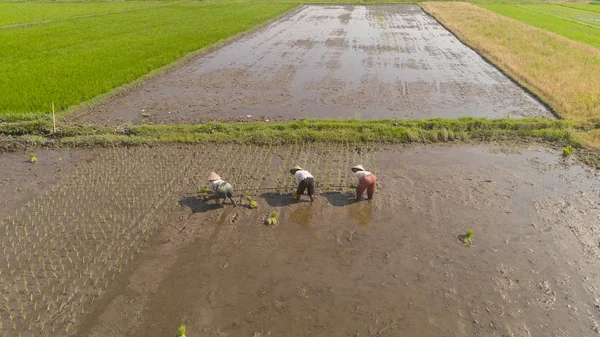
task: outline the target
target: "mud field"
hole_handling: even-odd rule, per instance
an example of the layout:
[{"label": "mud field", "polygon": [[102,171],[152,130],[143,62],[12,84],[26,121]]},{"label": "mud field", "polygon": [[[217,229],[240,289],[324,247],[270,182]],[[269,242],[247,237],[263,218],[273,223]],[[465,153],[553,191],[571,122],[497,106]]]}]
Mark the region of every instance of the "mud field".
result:
[{"label": "mud field", "polygon": [[[0,154],[3,169],[12,167],[10,180],[1,181],[0,233],[3,257],[0,261],[0,336],[172,336],[181,322],[187,324],[189,336],[598,336],[600,329],[600,226],[598,218],[600,184],[594,172],[571,161],[564,162],[559,153],[543,149],[487,146],[391,146],[344,144],[313,144],[287,147],[242,147],[182,146],[66,152],[39,151],[37,164],[24,164],[28,153]],[[233,183],[239,196],[244,188],[259,204],[258,209],[219,207],[188,194],[206,186],[203,178],[211,168]],[[347,168],[359,161],[378,175],[379,190],[374,201],[353,202],[349,185],[352,178]],[[314,202],[291,202],[292,178],[286,170],[293,164],[305,165],[315,176],[319,194]],[[279,226],[270,228],[262,224],[266,214],[279,210]],[[468,230],[474,231],[473,245],[467,248],[457,238]]]},{"label": "mud field", "polygon": [[393,6],[306,6],[271,24],[210,53],[200,56],[178,67],[75,114],[73,120],[106,123],[116,123],[125,121],[170,123],[215,120],[282,120],[306,117],[418,118],[474,116],[495,118],[499,117],[552,116],[548,110],[499,71],[462,43],[416,5],[397,5]]}]

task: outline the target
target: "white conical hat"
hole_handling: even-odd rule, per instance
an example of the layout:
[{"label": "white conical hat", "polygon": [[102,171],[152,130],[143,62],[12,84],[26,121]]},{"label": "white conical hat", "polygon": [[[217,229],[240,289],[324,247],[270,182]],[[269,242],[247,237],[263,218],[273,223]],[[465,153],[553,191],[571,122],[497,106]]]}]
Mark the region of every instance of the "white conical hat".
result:
[{"label": "white conical hat", "polygon": [[361,171],[365,171],[365,170],[363,166],[359,164],[359,165],[354,166],[350,169],[356,169]]},{"label": "white conical hat", "polygon": [[304,170],[299,166],[298,165],[294,166],[291,170],[290,168],[290,173],[292,173],[293,175],[294,171],[300,170]]},{"label": "white conical hat", "polygon": [[207,180],[212,181],[221,179],[221,177],[217,174],[214,172],[212,172],[208,175]]}]

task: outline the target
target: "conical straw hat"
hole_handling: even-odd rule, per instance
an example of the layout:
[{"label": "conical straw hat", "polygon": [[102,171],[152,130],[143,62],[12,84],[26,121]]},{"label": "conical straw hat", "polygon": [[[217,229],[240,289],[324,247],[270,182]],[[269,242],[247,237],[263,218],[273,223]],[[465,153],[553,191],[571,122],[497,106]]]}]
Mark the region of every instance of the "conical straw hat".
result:
[{"label": "conical straw hat", "polygon": [[350,169],[356,169],[361,171],[365,171],[365,170],[363,166],[359,164],[359,165],[354,166]]},{"label": "conical straw hat", "polygon": [[291,169],[290,168],[290,173],[294,174],[296,172],[294,171],[303,170],[300,166],[297,165],[295,166]]},{"label": "conical straw hat", "polygon": [[211,172],[208,176],[207,179],[208,181],[212,181],[221,179],[221,177],[217,174],[215,172]]}]

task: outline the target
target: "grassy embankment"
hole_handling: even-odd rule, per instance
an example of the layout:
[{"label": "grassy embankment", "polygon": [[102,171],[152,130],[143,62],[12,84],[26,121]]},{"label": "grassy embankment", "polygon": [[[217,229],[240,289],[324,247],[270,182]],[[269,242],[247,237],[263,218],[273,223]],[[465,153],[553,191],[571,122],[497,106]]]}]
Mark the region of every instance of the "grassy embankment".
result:
[{"label": "grassy embankment", "polygon": [[349,120],[327,119],[272,123],[259,122],[249,123],[209,123],[198,125],[143,125],[114,128],[94,126],[63,126],[56,134],[52,135],[46,123],[32,122],[26,124],[0,126],[0,134],[10,134],[10,137],[0,138],[0,148],[8,150],[17,145],[87,146],[136,145],[162,143],[191,143],[206,142],[223,143],[227,142],[260,144],[267,145],[325,141],[340,142],[354,142],[421,143],[431,143],[453,141],[525,141],[550,142],[563,146],[567,145],[581,146],[582,142],[576,133],[600,127],[594,123],[578,123],[565,120],[530,119],[505,119],[461,118],[452,120],[442,119],[418,120]]},{"label": "grassy embankment", "polygon": [[[285,4],[203,4],[185,3],[78,18],[65,19],[48,23],[15,27],[0,28],[0,93],[0,121],[32,119],[49,115],[51,101],[59,111],[78,105],[138,79],[144,75],[169,64],[193,52],[253,28],[291,9],[295,5]],[[0,11],[0,22],[14,16]],[[106,4],[87,4],[92,9],[97,6]]]},{"label": "grassy embankment", "polygon": [[[422,3],[423,8],[454,32],[463,41],[475,49],[552,106],[562,117],[574,121],[583,122],[600,118],[600,50],[592,47],[525,24],[468,3],[429,3]],[[591,134],[581,134],[589,140],[598,131],[591,131]]]}]

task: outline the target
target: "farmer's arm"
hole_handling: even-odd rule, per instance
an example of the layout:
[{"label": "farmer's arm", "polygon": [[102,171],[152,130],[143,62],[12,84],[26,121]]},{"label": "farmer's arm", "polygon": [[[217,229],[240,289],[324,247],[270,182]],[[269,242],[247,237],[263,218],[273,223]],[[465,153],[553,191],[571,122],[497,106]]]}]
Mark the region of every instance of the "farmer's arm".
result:
[{"label": "farmer's arm", "polygon": [[207,200],[215,198],[216,191],[215,186],[214,184],[210,183],[209,187],[210,188],[206,190],[207,192],[207,196],[204,197],[205,200]]}]

